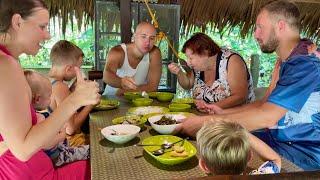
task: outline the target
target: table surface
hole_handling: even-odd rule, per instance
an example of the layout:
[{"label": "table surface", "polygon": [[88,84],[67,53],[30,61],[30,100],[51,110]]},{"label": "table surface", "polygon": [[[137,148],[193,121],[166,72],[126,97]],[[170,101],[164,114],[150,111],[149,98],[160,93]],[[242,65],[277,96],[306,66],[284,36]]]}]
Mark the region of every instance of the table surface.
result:
[{"label": "table surface", "polygon": [[[104,138],[100,131],[103,128],[112,124],[112,119],[120,116],[124,116],[129,108],[134,106],[125,99],[119,98],[120,103],[120,107],[116,109],[105,111],[99,111],[90,113],[90,141],[91,175],[93,180],[104,179],[163,179],[184,178],[201,177],[206,176],[200,169],[198,166],[198,155],[183,163],[177,165],[171,166],[161,164],[154,159],[144,151],[142,147],[137,147],[132,145],[143,142],[142,140],[153,135],[157,135],[159,134],[150,127],[152,126],[145,125],[137,137],[128,143],[122,145],[118,145],[111,142]],[[302,171],[302,170],[287,160],[283,159],[282,162],[282,172]],[[255,154],[253,160],[248,164],[249,169],[255,169],[263,163]],[[169,103],[160,103],[155,100],[152,105],[163,106],[167,107]],[[192,113],[199,114],[195,109],[192,109]],[[189,140],[194,145],[197,143],[193,140]],[[134,158],[139,155],[144,155],[140,158]]]}]

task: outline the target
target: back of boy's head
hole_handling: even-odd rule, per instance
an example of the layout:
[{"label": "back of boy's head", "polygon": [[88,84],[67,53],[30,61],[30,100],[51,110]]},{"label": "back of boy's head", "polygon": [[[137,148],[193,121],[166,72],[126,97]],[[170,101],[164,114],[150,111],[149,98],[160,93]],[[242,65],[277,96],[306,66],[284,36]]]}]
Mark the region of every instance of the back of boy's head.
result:
[{"label": "back of boy's head", "polygon": [[248,133],[243,127],[236,123],[219,121],[217,122],[209,122],[205,123],[203,127],[198,131],[197,136],[197,142],[201,157],[204,161],[207,167],[210,171],[216,175],[224,175],[228,174],[237,175],[242,173],[245,171],[248,161],[250,157],[250,144],[248,138]]},{"label": "back of boy's head", "polygon": [[74,65],[78,62],[80,57],[84,57],[84,53],[83,52],[79,47],[72,43],[68,41],[64,40],[59,40],[52,48],[50,54],[50,59],[52,63],[52,66]]},{"label": "back of boy's head", "polygon": [[31,89],[33,95],[41,93],[41,91],[46,84],[48,84],[48,83],[44,81],[48,81],[50,80],[43,75],[34,71],[30,70],[26,70],[25,69],[24,74],[29,85]]}]

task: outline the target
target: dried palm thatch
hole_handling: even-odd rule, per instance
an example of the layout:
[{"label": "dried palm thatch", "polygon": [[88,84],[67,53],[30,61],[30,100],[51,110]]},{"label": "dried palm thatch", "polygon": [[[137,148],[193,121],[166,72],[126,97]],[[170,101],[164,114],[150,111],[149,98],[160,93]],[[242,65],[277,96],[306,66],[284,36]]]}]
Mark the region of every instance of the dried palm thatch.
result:
[{"label": "dried palm thatch", "polygon": [[[187,32],[195,27],[200,27],[204,28],[208,23],[212,23],[212,28],[217,28],[221,31],[226,27],[232,28],[236,26],[241,26],[241,35],[244,37],[252,31],[257,13],[262,5],[273,0],[180,0],[181,8],[181,20],[183,26]],[[73,14],[78,21],[78,28],[84,23],[86,25],[93,21],[94,15],[94,0],[45,0],[49,8],[50,14],[52,16],[59,17],[60,21],[59,25],[64,33],[69,18],[71,23],[73,26]],[[301,16],[302,30],[307,33],[308,36],[320,39],[320,0],[290,0],[296,3],[300,10]],[[158,3],[169,3],[173,0],[158,0]],[[115,22],[111,20],[107,23]],[[116,2],[120,0],[112,0]]]},{"label": "dried palm thatch", "polygon": [[77,23],[79,30],[82,25],[82,24],[87,25],[91,22],[92,23],[93,22],[94,14],[94,0],[45,0],[46,3],[48,7],[50,14],[51,17],[58,17],[59,21],[59,27],[61,27],[63,33],[65,33],[68,21],[69,19],[73,28],[74,21],[73,17],[75,17],[78,23]]},{"label": "dried palm thatch", "polygon": [[[221,32],[226,26],[232,28],[236,26],[241,26],[241,33],[242,37],[246,36],[249,33],[251,33],[255,22],[256,16],[260,8],[266,3],[267,3],[273,0],[181,0],[181,18],[183,26],[187,32],[191,29],[195,27],[199,27],[204,28],[209,23],[213,24],[213,28],[218,28]],[[291,0],[299,7],[301,14],[301,18],[302,30],[307,33],[308,36],[320,39],[320,0]],[[159,0],[158,3],[169,3],[173,0]]]}]

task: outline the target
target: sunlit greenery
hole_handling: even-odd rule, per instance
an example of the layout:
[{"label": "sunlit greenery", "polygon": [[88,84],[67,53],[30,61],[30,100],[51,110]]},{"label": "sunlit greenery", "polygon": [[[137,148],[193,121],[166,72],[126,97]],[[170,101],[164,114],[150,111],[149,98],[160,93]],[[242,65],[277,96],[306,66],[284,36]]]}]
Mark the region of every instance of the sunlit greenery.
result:
[{"label": "sunlit greenery", "polygon": [[[83,28],[79,31],[76,27],[76,23],[73,28],[69,25],[66,32],[64,37],[60,32],[59,27],[51,25],[54,23],[51,23],[50,30],[52,38],[44,44],[44,46],[35,57],[23,55],[20,57],[20,61],[23,67],[28,68],[50,68],[50,63],[49,56],[51,47],[60,39],[65,39],[70,41],[76,44],[84,51],[85,57],[83,65],[90,68],[94,66],[94,28],[90,25],[87,29]],[[259,77],[258,87],[263,87],[268,86],[276,57],[275,53],[271,54],[266,54],[262,53],[257,43],[251,34],[244,39],[240,37],[240,29],[236,27],[231,30],[227,29],[222,33],[210,28],[209,24],[205,33],[209,35],[218,45],[230,48],[240,53],[249,66],[250,64],[250,56],[253,54],[258,54],[260,61]],[[183,58],[184,54],[180,52],[180,51],[185,41],[193,34],[201,30],[196,28],[193,32],[189,32],[187,35],[181,32],[179,43],[179,56]],[[111,38],[106,38],[99,42],[108,45],[114,45],[118,43],[119,39]],[[166,42],[162,42],[160,48],[163,54],[168,54],[168,47]]]},{"label": "sunlit greenery", "polygon": [[87,30],[83,27],[78,31],[76,23],[72,28],[70,24],[67,27],[65,37],[61,32],[60,28],[57,25],[57,20],[55,26],[53,22],[55,19],[51,19],[50,29],[51,39],[44,43],[42,48],[36,56],[28,56],[24,54],[20,56],[20,62],[24,68],[51,68],[50,58],[49,54],[52,47],[58,40],[64,39],[70,41],[80,47],[84,53],[85,57],[83,62],[83,66],[89,68],[93,66],[94,62],[94,33],[93,26],[88,26]]}]

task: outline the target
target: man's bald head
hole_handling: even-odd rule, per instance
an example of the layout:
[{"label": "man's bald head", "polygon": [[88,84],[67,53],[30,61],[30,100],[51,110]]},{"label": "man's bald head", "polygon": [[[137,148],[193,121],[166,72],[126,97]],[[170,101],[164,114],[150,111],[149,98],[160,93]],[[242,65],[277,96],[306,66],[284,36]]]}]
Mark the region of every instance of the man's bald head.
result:
[{"label": "man's bald head", "polygon": [[136,28],[136,31],[134,35],[134,43],[136,48],[143,54],[149,53],[152,49],[154,45],[156,39],[156,35],[157,33],[155,27],[151,24],[147,22],[140,22]]},{"label": "man's bald head", "polygon": [[156,34],[156,30],[155,28],[151,23],[147,22],[142,22],[137,25],[135,33],[142,33],[146,30],[154,31],[155,35]]}]

